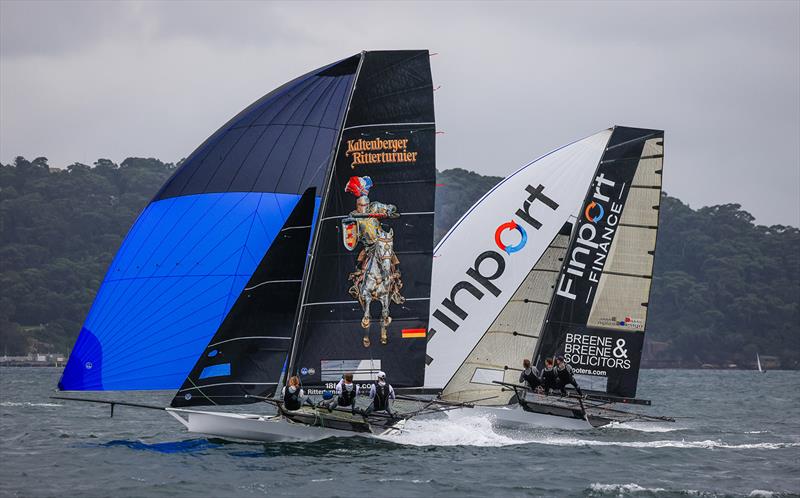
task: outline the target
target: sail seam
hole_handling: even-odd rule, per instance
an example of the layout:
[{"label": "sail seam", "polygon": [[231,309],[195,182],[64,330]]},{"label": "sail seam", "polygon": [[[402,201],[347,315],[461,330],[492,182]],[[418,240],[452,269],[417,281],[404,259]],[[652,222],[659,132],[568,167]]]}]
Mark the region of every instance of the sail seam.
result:
[{"label": "sail seam", "polygon": [[[227,385],[276,385],[276,382],[230,382],[226,383],[205,384],[200,387],[193,387],[179,390],[178,393],[193,390],[197,390],[202,393],[201,387],[204,388],[220,386]],[[213,404],[213,401],[204,394],[202,395],[208,398]],[[215,405],[218,403],[214,403]]]},{"label": "sail seam", "polygon": [[657,135],[656,133],[650,133],[650,134],[635,138],[606,148],[605,151],[609,151],[620,147],[641,141],[645,141]]},{"label": "sail seam", "polygon": [[275,126],[288,127],[302,127],[313,128],[326,129],[335,131],[336,128],[318,125],[310,124],[279,123],[269,123],[265,124],[255,124],[239,126],[231,128],[231,130],[248,129],[252,128],[265,127]]},{"label": "sail seam", "polygon": [[255,289],[263,285],[274,283],[293,283],[302,282],[302,280],[300,279],[294,279],[292,280],[273,280],[262,282],[254,286],[250,287],[245,287],[244,290],[247,291]]},{"label": "sail seam", "polygon": [[289,340],[292,338],[291,337],[279,336],[248,336],[246,337],[241,337],[233,338],[217,342],[209,345],[207,349],[221,344],[240,340],[261,339],[287,340]]},{"label": "sail seam", "polygon": [[398,122],[396,123],[381,123],[361,125],[357,125],[344,128],[345,131],[362,128],[371,127],[399,126],[414,126],[431,125],[435,125],[435,122]]},{"label": "sail seam", "polygon": [[619,223],[618,227],[619,226],[627,227],[640,228],[646,229],[657,230],[658,226],[649,225],[633,224],[623,223]]},{"label": "sail seam", "polygon": [[604,273],[611,275],[621,276],[626,277],[637,278],[648,279],[652,279],[652,276],[645,275],[639,274],[634,274],[618,272],[611,271],[607,271]]},{"label": "sail seam", "polygon": [[[403,217],[415,215],[433,215],[435,214],[434,210],[429,212],[411,212],[402,214]],[[321,219],[321,221],[326,221],[336,219],[341,219],[349,217],[351,215],[342,215],[332,216],[326,217]]]},{"label": "sail seam", "polygon": [[[192,381],[190,376],[187,376],[187,380],[191,382],[194,387],[193,389],[195,389],[204,397],[210,401],[213,405],[217,405],[217,403],[208,396]],[[181,392],[180,390],[177,392]]]},{"label": "sail seam", "polygon": [[601,164],[606,164],[615,162],[630,161],[639,161],[647,159],[656,159],[663,158],[663,154],[657,154],[655,155],[651,155],[638,157],[634,156],[635,157],[630,157],[611,159],[601,161]]},{"label": "sail seam", "polygon": [[[355,300],[350,301],[340,301],[318,302],[313,302],[305,303],[301,306],[323,305],[340,304],[358,304],[359,302]],[[405,301],[423,301],[430,300],[430,298],[405,298]]]}]

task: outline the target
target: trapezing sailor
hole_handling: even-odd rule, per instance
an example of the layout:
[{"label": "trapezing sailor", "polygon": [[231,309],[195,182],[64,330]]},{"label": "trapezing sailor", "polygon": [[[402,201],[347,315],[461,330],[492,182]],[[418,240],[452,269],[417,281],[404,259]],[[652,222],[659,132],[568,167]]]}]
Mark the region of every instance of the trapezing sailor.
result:
[{"label": "trapezing sailor", "polygon": [[352,284],[349,290],[350,295],[360,303],[364,312],[361,325],[365,330],[363,341],[364,347],[369,347],[370,341],[368,333],[371,320],[370,305],[373,300],[379,300],[382,306],[381,319],[381,343],[385,345],[388,341],[387,327],[392,321],[390,314],[390,301],[400,305],[406,301],[400,293],[403,285],[398,267],[400,263],[393,249],[394,232],[390,227],[387,231],[381,220],[397,218],[400,216],[395,205],[371,201],[367,195],[374,184],[369,176],[359,177],[355,176],[350,178],[344,190],[356,196],[356,209],[341,221],[343,244],[348,251],[353,251],[360,242],[363,246],[357,257],[355,271],[349,275],[348,279]]}]

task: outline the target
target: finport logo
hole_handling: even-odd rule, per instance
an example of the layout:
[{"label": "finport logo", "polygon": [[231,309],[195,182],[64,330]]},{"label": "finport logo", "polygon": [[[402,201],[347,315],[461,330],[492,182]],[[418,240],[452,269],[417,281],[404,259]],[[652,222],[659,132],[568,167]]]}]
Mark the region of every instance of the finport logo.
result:
[{"label": "finport logo", "polygon": [[[520,222],[513,220],[499,225],[495,231],[495,244],[502,252],[491,249],[484,251],[477,255],[472,265],[464,272],[467,277],[457,282],[451,287],[449,296],[441,301],[441,306],[436,308],[432,315],[439,322],[454,332],[470,315],[470,303],[462,297],[456,302],[458,294],[469,294],[476,300],[484,299],[485,291],[497,298],[503,290],[492,282],[501,277],[506,270],[506,256],[519,251],[526,245],[528,239],[526,231],[520,224],[524,222],[531,230],[539,230],[543,224],[534,217],[535,212],[548,208],[555,212],[560,205],[544,193],[545,186],[539,184],[538,186],[528,185],[525,190],[528,194],[521,207],[515,213]],[[519,233],[520,240],[509,246],[503,241],[503,237],[512,238],[505,232],[515,230]],[[427,337],[432,337],[436,331],[431,327]],[[493,263],[485,264],[486,260],[492,260]]]},{"label": "finport logo", "polygon": [[[584,212],[586,219],[591,222],[596,223],[601,220],[605,216],[605,211],[602,205],[593,201],[589,204],[588,204]],[[595,212],[597,214],[591,214]]]},{"label": "finport logo", "polygon": [[[495,242],[498,247],[509,255],[522,249],[527,244],[527,232],[518,224],[514,220],[502,224],[495,230]],[[518,243],[514,245],[507,245],[503,242],[502,237],[503,233],[508,230],[517,230],[520,235],[520,239]]]}]

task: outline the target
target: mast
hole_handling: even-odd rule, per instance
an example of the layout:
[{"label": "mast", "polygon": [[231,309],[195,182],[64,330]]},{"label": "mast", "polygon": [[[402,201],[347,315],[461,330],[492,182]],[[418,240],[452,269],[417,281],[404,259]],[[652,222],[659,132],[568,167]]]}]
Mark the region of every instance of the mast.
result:
[{"label": "mast", "polygon": [[[286,369],[281,375],[277,386],[283,385],[295,369],[295,363],[304,313],[303,304],[307,299],[309,279],[316,262],[315,257],[318,246],[323,218],[323,214],[328,204],[331,185],[335,176],[335,165],[341,145],[345,125],[348,117],[353,96],[358,80],[366,51],[362,50],[351,88],[347,99],[346,110],[342,118],[337,139],[335,143],[334,152],[330,157],[327,169],[327,174],[321,203],[316,222],[313,228],[313,239],[301,285],[300,297],[295,314],[295,326]],[[276,388],[276,395],[280,391]]]}]

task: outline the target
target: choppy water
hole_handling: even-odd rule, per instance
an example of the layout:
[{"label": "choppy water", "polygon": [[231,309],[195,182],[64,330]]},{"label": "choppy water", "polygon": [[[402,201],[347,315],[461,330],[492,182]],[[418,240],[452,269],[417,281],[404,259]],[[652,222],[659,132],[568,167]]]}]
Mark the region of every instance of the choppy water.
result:
[{"label": "choppy water", "polygon": [[[583,431],[494,431],[488,419],[467,415],[432,421],[409,421],[407,434],[381,441],[345,437],[313,443],[248,444],[190,435],[164,412],[117,407],[114,419],[108,418],[109,407],[48,400],[61,371],[48,368],[0,368],[0,496],[279,496],[544,496],[800,496],[800,372],[690,371],[644,371],[638,394],[656,401],[653,411],[678,417],[677,424],[652,423]],[[156,404],[168,402],[172,394],[133,393],[123,399]]]}]

